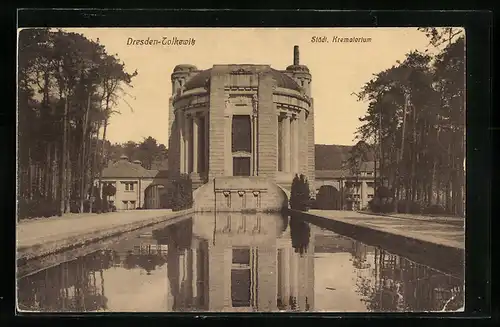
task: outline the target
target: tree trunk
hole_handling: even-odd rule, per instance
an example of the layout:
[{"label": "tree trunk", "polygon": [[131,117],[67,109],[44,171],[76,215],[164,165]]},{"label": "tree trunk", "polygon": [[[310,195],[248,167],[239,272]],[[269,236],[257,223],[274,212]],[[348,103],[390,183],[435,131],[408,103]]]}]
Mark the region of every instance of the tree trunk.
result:
[{"label": "tree trunk", "polygon": [[102,178],[103,162],[105,147],[106,135],[108,122],[108,118],[106,117],[104,124],[103,134],[101,152],[101,160],[99,160],[99,189],[101,189]]},{"label": "tree trunk", "polygon": [[56,201],[59,200],[59,195],[60,193],[58,187],[59,183],[58,182],[59,177],[58,174],[59,167],[58,160],[58,143],[55,143],[53,149],[54,153],[54,157],[52,163],[51,162],[52,176],[52,199]]},{"label": "tree trunk", "polygon": [[51,190],[52,186],[52,156],[51,158],[52,152],[52,143],[48,141],[46,152],[45,174],[45,184],[44,188],[45,198],[49,200],[52,200],[52,194]]},{"label": "tree trunk", "polygon": [[67,142],[68,128],[67,124],[68,116],[68,111],[69,103],[68,94],[66,94],[62,124],[63,124],[62,148],[61,155],[60,184],[60,209],[59,216],[61,216],[65,213],[66,195],[67,189],[66,191],[67,176],[66,172],[67,168],[67,149],[68,145]]},{"label": "tree trunk", "polygon": [[[73,170],[71,158],[71,154],[70,147],[68,147],[68,150],[66,154],[67,157],[66,162],[67,167],[66,170],[67,177],[66,178],[66,191],[65,196],[66,194],[65,203],[65,212],[69,212],[70,210],[70,199],[72,198],[73,192]],[[70,133],[69,129],[68,132],[68,144],[70,139],[70,137],[69,139]]]},{"label": "tree trunk", "polygon": [[[96,141],[95,139],[94,154],[93,159],[91,167],[91,178],[90,197],[94,197],[94,187],[97,168],[98,153],[99,143],[99,134],[101,126],[101,121],[97,121]],[[93,205],[91,200],[89,210],[91,214],[92,210]]]},{"label": "tree trunk", "polygon": [[398,157],[397,168],[397,176],[398,194],[400,193],[401,181],[401,165],[403,161],[404,157],[405,142],[406,126],[406,120],[408,101],[409,103],[407,91],[405,90],[404,96],[403,117],[401,141],[400,152]]},{"label": "tree trunk", "polygon": [[87,129],[90,109],[91,99],[91,94],[89,91],[87,102],[87,106],[85,114],[84,123],[82,130],[82,143],[81,160],[80,162],[81,166],[80,179],[80,213],[83,213],[84,209],[85,180],[85,176],[86,170],[85,171],[86,153],[86,147]]}]

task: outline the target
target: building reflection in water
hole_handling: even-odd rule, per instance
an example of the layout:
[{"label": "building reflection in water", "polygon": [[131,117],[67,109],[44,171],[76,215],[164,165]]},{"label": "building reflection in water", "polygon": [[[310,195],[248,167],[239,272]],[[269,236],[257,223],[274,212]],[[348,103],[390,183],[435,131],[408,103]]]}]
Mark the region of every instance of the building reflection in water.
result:
[{"label": "building reflection in water", "polygon": [[169,311],[243,311],[312,310],[314,294],[313,247],[309,245],[309,229],[307,223],[288,219],[279,215],[263,214],[242,214],[229,213],[216,215],[198,215],[181,223],[169,226],[154,233],[161,243],[168,245],[168,262],[167,267],[170,290],[169,299]]},{"label": "building reflection in water", "polygon": [[[316,227],[300,219],[270,214],[217,213],[219,214],[198,214],[162,228],[140,232],[116,243],[109,248],[42,271],[19,280],[18,302],[20,310],[43,311],[119,311],[127,308],[143,312],[154,311],[151,306],[164,311],[247,311],[312,311],[316,310],[339,311],[428,311],[455,310],[463,306],[463,281],[443,274],[425,266],[419,265],[385,251]],[[136,271],[121,289],[119,284],[108,281],[108,294],[105,293],[105,275],[112,279],[128,270]],[[143,297],[129,308],[125,299],[135,294]],[[137,294],[152,281],[156,281],[148,293]]]}]

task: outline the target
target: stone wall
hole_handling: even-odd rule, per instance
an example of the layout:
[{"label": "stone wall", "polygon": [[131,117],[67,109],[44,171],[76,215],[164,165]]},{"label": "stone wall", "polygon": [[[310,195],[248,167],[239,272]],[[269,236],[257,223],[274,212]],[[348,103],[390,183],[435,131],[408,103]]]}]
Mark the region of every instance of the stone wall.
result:
[{"label": "stone wall", "polygon": [[271,75],[263,71],[259,76],[258,99],[258,117],[259,121],[258,126],[258,175],[266,178],[274,179],[277,171],[277,141],[278,125],[277,112],[274,105],[273,98],[273,89],[275,82]]},{"label": "stone wall", "polygon": [[224,176],[225,172],[225,128],[225,118],[224,114],[225,108],[225,70],[221,67],[213,67],[210,86],[210,111],[209,134],[209,172],[208,179],[209,181],[216,177]]},{"label": "stone wall", "polygon": [[284,206],[288,206],[288,199],[284,191],[278,186],[264,177],[219,177],[200,187],[194,194],[194,207],[195,211],[200,212],[214,211],[221,212],[230,212],[253,211],[261,212],[270,211],[280,211]]}]

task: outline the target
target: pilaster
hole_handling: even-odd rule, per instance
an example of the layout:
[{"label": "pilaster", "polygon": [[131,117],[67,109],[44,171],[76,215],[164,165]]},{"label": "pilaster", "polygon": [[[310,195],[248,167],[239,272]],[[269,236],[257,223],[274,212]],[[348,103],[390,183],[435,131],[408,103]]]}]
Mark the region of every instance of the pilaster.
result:
[{"label": "pilaster", "polygon": [[225,93],[224,89],[225,75],[225,69],[218,67],[213,67],[210,82],[210,108],[209,131],[209,179],[219,176],[224,176],[225,172],[225,129],[221,128],[225,123],[224,110],[225,112]]},{"label": "pilaster", "polygon": [[269,72],[261,72],[259,75],[259,83],[257,96],[259,105],[258,112],[259,117],[258,130],[258,158],[259,176],[271,178],[275,178],[277,169],[277,141],[278,122],[276,114],[276,109],[273,100],[273,91],[276,83],[272,76]]},{"label": "pilaster", "polygon": [[233,174],[233,169],[232,146],[232,114],[229,113],[224,116],[225,122],[224,126],[225,138],[224,142],[225,152],[225,175],[228,176],[232,176]]}]

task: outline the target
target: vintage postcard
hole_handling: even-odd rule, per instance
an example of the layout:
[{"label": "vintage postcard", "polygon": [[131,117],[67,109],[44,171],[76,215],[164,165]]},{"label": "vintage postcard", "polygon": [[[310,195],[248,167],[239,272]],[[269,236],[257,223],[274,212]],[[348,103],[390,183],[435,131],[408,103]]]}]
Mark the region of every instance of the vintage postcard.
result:
[{"label": "vintage postcard", "polygon": [[465,32],[461,27],[397,28],[27,28],[18,30],[18,118],[17,307],[19,312],[447,312],[464,311],[465,133]]}]

